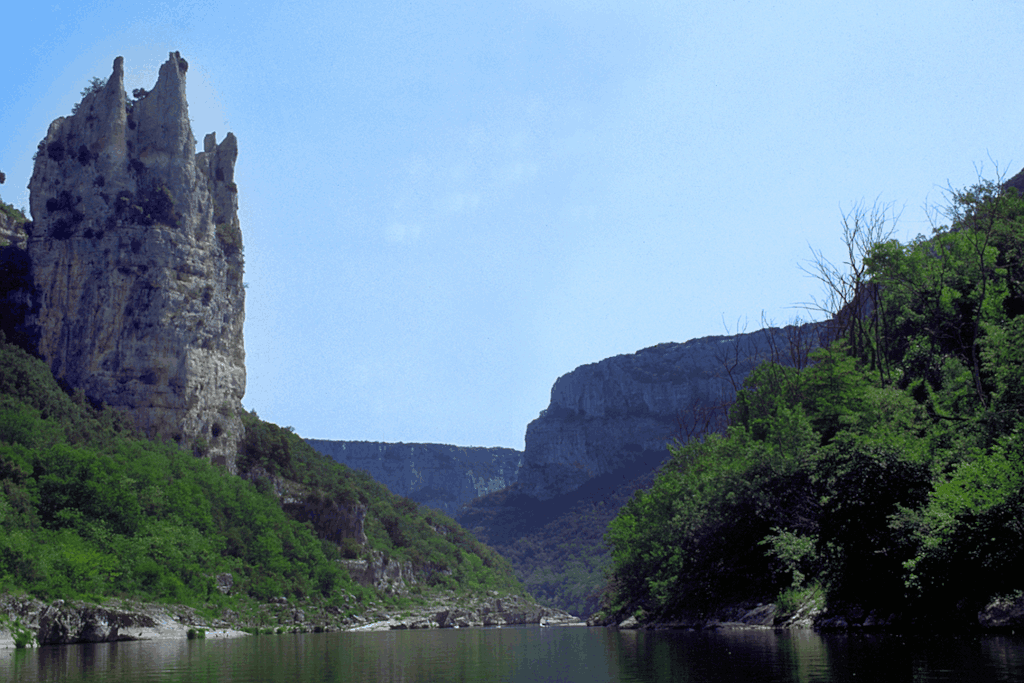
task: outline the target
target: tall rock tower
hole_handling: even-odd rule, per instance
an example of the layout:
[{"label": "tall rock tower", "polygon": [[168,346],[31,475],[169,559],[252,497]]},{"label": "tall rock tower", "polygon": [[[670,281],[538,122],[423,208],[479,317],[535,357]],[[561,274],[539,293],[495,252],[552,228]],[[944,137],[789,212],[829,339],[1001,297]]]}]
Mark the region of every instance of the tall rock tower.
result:
[{"label": "tall rock tower", "polygon": [[124,90],[123,57],[116,58],[107,84],[88,93],[71,116],[55,119],[39,146],[29,187],[33,224],[28,246],[38,306],[30,321],[38,335],[38,351],[60,381],[83,390],[90,399],[126,410],[149,437],[170,439],[234,471],[238,444],[244,432],[239,414],[245,387],[243,256],[233,173],[238,144],[230,132],[219,145],[210,133],[198,155],[188,116],[185,81],[188,64],[178,53],[171,53],[153,89],[129,100]]}]

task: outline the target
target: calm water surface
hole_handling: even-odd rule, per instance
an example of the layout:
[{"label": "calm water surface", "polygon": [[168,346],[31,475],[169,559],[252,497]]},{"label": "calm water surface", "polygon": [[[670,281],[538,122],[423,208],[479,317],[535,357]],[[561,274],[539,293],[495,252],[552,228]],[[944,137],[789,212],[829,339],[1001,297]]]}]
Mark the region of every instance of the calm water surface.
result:
[{"label": "calm water surface", "polygon": [[846,635],[819,635],[812,632],[732,631],[701,633],[616,631],[607,629],[527,627],[523,628],[439,630],[289,635],[224,640],[123,643],[0,651],[0,681],[54,681],[118,683],[156,681],[251,683],[351,681],[462,681],[583,682],[716,681],[812,682],[821,681],[958,681],[986,683],[1024,680],[1024,639],[1011,636],[917,637]]}]

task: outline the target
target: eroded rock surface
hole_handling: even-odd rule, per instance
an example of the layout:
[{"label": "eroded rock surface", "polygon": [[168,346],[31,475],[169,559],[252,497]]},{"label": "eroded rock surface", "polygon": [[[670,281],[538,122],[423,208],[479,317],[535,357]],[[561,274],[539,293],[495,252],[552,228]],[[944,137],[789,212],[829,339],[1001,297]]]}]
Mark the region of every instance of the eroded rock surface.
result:
[{"label": "eroded rock surface", "polygon": [[59,380],[83,391],[92,400],[125,409],[148,437],[171,439],[234,470],[234,458],[244,429],[239,417],[245,386],[243,256],[233,172],[238,146],[231,132],[218,144],[213,133],[205,137],[203,151],[197,154],[188,114],[185,83],[187,62],[172,52],[152,90],[130,100],[124,90],[123,58],[117,57],[107,84],[86,95],[73,115],[54,120],[39,146],[29,187],[33,220],[28,245],[37,302],[30,321],[37,333],[37,350]]},{"label": "eroded rock surface", "polygon": [[14,646],[11,629],[26,629],[31,633],[33,645],[57,645],[142,640],[187,639],[189,628],[199,626],[207,629],[206,637],[233,637],[245,634],[224,622],[211,626],[190,608],[182,606],[130,604],[116,606],[57,600],[47,603],[32,598],[0,595],[0,650]]},{"label": "eroded rock surface", "polygon": [[552,389],[550,405],[527,427],[524,460],[515,489],[520,493],[543,501],[569,492],[595,477],[635,465],[648,469],[668,455],[667,446],[675,438],[685,441],[689,431],[698,430],[706,421],[724,423],[725,407],[732,401],[745,376],[760,362],[771,359],[787,365],[805,363],[807,353],[818,346],[823,327],[815,323],[730,336],[705,337],[682,343],[667,343],[576,368],[556,381]]}]

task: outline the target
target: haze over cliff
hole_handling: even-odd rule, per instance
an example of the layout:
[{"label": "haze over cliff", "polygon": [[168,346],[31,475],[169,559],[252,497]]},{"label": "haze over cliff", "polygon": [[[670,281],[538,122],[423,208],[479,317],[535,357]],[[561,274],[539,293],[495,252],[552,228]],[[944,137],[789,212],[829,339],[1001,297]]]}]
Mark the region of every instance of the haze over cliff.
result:
[{"label": "haze over cliff", "polygon": [[[809,324],[762,330],[754,333],[700,338],[683,343],[666,343],[582,366],[560,377],[552,387],[550,404],[526,429],[526,450],[413,443],[391,443],[306,439],[316,450],[351,468],[364,471],[394,492],[454,516],[465,515],[470,524],[480,526],[475,514],[499,500],[488,496],[501,491],[502,508],[509,497],[540,501],[566,496],[595,479],[617,475],[629,481],[657,466],[668,455],[667,446],[675,439],[685,440],[695,429],[724,424],[725,410],[749,371],[763,360],[773,359],[788,365],[806,362],[806,354],[818,345],[822,324]],[[527,517],[515,513],[515,523],[522,523]]]},{"label": "haze over cliff", "polygon": [[48,363],[55,377],[67,386],[82,390],[91,401],[125,409],[146,436],[170,439],[233,470],[243,427],[239,417],[245,386],[243,255],[233,174],[238,144],[230,132],[219,145],[213,133],[205,137],[202,153],[196,153],[185,94],[187,61],[171,52],[152,91],[137,90],[132,100],[125,94],[123,58],[118,57],[105,84],[91,88],[72,115],[54,120],[40,143],[29,188],[33,215],[26,252],[31,263],[31,305],[27,322],[35,351]]},{"label": "haze over cliff", "polygon": [[508,448],[463,447],[440,444],[410,444],[306,439],[307,443],[319,452],[353,469],[365,471],[393,492],[454,517],[465,503],[511,485],[516,482],[523,459],[523,452]]}]

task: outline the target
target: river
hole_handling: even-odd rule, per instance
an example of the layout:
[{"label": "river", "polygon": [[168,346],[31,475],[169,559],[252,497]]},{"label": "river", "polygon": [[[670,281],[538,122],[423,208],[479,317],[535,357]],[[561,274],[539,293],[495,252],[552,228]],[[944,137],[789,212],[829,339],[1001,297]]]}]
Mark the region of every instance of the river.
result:
[{"label": "river", "polygon": [[0,681],[38,681],[132,683],[152,681],[243,683],[297,681],[308,683],[351,681],[360,683],[431,681],[600,682],[703,681],[727,682],[946,681],[989,683],[1024,680],[1024,638],[1013,636],[916,636],[815,633],[801,630],[787,631],[643,632],[579,627],[436,630],[282,635],[199,641],[128,642],[0,651]]}]

